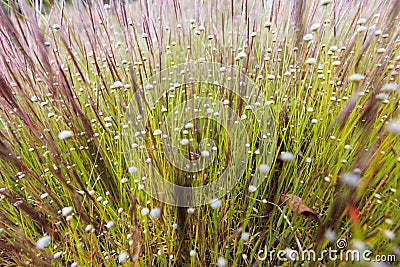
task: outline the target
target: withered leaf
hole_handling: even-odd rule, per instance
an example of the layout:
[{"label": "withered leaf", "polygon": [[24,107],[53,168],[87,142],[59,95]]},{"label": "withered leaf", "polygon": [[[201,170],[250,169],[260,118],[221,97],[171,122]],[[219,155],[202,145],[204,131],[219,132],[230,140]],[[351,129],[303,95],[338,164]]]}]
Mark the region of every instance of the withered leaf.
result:
[{"label": "withered leaf", "polygon": [[280,194],[280,202],[282,203],[286,203],[295,213],[303,215],[311,219],[316,220],[320,224],[320,220],[317,214],[311,209],[304,204],[303,205],[303,200],[299,197],[295,195],[289,194]]}]

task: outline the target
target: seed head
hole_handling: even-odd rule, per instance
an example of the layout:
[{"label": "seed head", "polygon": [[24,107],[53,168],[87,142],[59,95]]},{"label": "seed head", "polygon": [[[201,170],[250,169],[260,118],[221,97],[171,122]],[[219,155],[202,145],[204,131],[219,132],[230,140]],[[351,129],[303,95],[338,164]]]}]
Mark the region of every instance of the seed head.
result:
[{"label": "seed head", "polygon": [[43,237],[39,239],[36,243],[35,247],[39,250],[43,249],[47,247],[51,244],[51,238],[48,236],[43,236]]},{"label": "seed head", "polygon": [[73,136],[73,132],[72,131],[64,130],[62,131],[58,134],[58,138],[61,140],[63,140],[69,138]]}]

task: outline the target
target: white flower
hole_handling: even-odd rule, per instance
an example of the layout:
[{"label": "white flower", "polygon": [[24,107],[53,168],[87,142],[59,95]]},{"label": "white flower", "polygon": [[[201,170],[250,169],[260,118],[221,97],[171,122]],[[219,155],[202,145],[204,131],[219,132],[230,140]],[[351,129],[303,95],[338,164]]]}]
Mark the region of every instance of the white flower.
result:
[{"label": "white flower", "polygon": [[344,146],[345,151],[346,150],[348,150],[352,149],[351,145],[348,145],[348,144]]},{"label": "white flower", "polygon": [[58,259],[61,255],[61,254],[62,253],[58,252],[54,254],[53,257],[54,259]]},{"label": "white flower", "polygon": [[331,242],[337,241],[336,240],[336,233],[333,231],[329,229],[327,229],[324,234],[325,239]]},{"label": "white flower", "polygon": [[154,136],[158,136],[162,134],[162,131],[160,129],[156,129],[153,133]]},{"label": "white flower", "polygon": [[154,88],[153,84],[146,84],[145,87],[146,90],[150,90]]},{"label": "white flower", "polygon": [[196,253],[196,251],[195,250],[191,250],[189,254],[191,258],[192,257],[195,257]]},{"label": "white flower", "polygon": [[312,65],[316,64],[316,59],[314,58],[309,58],[304,62],[307,64]]},{"label": "white flower", "polygon": [[294,155],[290,152],[281,152],[280,159],[285,162],[288,162],[293,160],[294,159]]},{"label": "white flower", "polygon": [[63,140],[69,138],[73,136],[73,132],[72,131],[64,130],[62,131],[58,134],[58,138],[61,140]]},{"label": "white flower", "polygon": [[213,199],[210,203],[210,207],[213,209],[217,209],[221,207],[222,205],[222,201],[219,199]]},{"label": "white flower", "polygon": [[376,95],[376,99],[380,100],[384,101],[382,100],[387,100],[389,97],[389,95],[385,93],[380,93]]},{"label": "white flower", "polygon": [[189,140],[187,139],[181,139],[180,142],[181,145],[185,146],[189,144]]},{"label": "white flower", "polygon": [[332,46],[329,48],[329,52],[330,51],[334,52],[338,50],[338,47],[336,46]]},{"label": "white flower", "polygon": [[118,257],[118,262],[121,264],[126,262],[129,256],[127,252],[123,251],[121,251]]},{"label": "white flower", "polygon": [[193,128],[194,124],[193,126],[193,123],[187,123],[187,125],[186,123],[184,127],[187,129],[189,129]]},{"label": "white flower", "polygon": [[62,208],[62,215],[65,216],[69,215],[71,212],[72,214],[73,208],[69,206],[70,207],[66,207]]},{"label": "white flower", "polygon": [[109,221],[108,223],[107,221],[106,228],[109,229],[111,228],[115,225],[113,221]]},{"label": "white flower", "polygon": [[394,232],[391,231],[386,229],[387,230],[383,230],[385,231],[383,232],[386,237],[391,240],[394,240],[396,236]]},{"label": "white flower", "polygon": [[187,211],[188,214],[194,214],[195,210],[194,208],[188,208]]},{"label": "white flower", "polygon": [[251,193],[256,191],[257,189],[257,187],[253,185],[249,185],[249,192],[251,192]]},{"label": "white flower", "polygon": [[394,120],[393,120],[389,122],[388,123],[386,128],[388,132],[394,135],[400,135],[400,119],[396,119]]},{"label": "white flower", "polygon": [[150,210],[149,209],[145,207],[145,209],[144,207],[141,211],[141,215],[143,216],[147,216],[150,212]]},{"label": "white flower", "polygon": [[246,242],[247,241],[249,240],[250,236],[250,234],[246,232],[243,232],[241,235],[241,239]]},{"label": "white flower", "polygon": [[210,156],[210,152],[209,152],[205,150],[203,151],[201,151],[201,157],[206,158],[204,157],[209,157]]},{"label": "white flower", "polygon": [[313,34],[306,34],[303,38],[304,41],[309,41],[313,40],[314,37]]},{"label": "white flower", "polygon": [[125,85],[120,81],[116,81],[111,85],[110,89],[111,88],[112,89],[121,88]]},{"label": "white flower", "polygon": [[365,32],[369,29],[368,28],[364,26],[360,26],[356,29],[357,33],[360,33]]},{"label": "white flower", "polygon": [[138,167],[132,166],[128,168],[128,172],[131,174],[135,174],[138,170],[137,168]]},{"label": "white flower", "polygon": [[263,173],[268,173],[270,170],[270,166],[266,164],[260,164],[259,169],[260,172]]},{"label": "white flower", "polygon": [[35,245],[38,250],[44,249],[44,248],[48,247],[51,243],[51,238],[49,236],[45,236],[41,238],[36,242],[36,245]]},{"label": "white flower", "polygon": [[227,264],[227,262],[225,258],[221,257],[219,257],[217,261],[217,265],[220,267],[225,267]]},{"label": "white flower", "polygon": [[396,83],[388,83],[384,85],[381,89],[381,91],[386,92],[393,92],[397,90],[398,88],[398,84]]},{"label": "white flower", "polygon": [[150,212],[150,217],[154,219],[159,217],[161,214],[161,209],[159,208],[153,208]]},{"label": "white flower", "polygon": [[358,186],[360,179],[361,178],[357,175],[353,173],[345,173],[342,177],[340,181],[345,184],[349,186],[350,187],[354,188]]},{"label": "white flower", "polygon": [[318,23],[314,23],[316,24],[312,24],[310,28],[311,31],[315,31],[319,29],[320,28],[320,24]]},{"label": "white flower", "polygon": [[366,19],[364,18],[360,18],[357,22],[358,25],[365,24],[366,23]]},{"label": "white flower", "polygon": [[384,48],[379,48],[378,50],[377,48],[377,53],[381,53],[380,54],[385,52],[387,50]]},{"label": "white flower", "polygon": [[239,52],[235,58],[236,61],[242,59],[246,58],[247,54],[243,51]]},{"label": "white flower", "polygon": [[354,82],[359,82],[365,79],[365,76],[364,76],[360,74],[356,73],[349,76],[349,81]]}]

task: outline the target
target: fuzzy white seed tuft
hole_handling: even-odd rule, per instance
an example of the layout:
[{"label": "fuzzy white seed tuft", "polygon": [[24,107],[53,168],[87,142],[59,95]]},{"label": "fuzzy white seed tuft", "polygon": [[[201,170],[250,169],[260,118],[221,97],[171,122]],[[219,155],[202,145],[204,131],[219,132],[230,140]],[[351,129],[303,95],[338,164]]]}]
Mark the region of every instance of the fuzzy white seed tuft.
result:
[{"label": "fuzzy white seed tuft", "polygon": [[388,83],[384,85],[381,89],[381,91],[386,92],[393,92],[399,89],[397,88],[399,87],[397,83]]},{"label": "fuzzy white seed tuft", "polygon": [[313,40],[314,36],[313,38],[313,34],[306,34],[303,38],[304,41],[309,41]]},{"label": "fuzzy white seed tuft", "polygon": [[188,214],[194,214],[195,210],[194,208],[188,208],[187,211]]},{"label": "fuzzy white seed tuft", "polygon": [[154,219],[158,218],[161,214],[161,209],[159,208],[153,208],[150,212],[150,217]]},{"label": "fuzzy white seed tuft", "polygon": [[44,249],[44,248],[48,247],[51,243],[51,238],[49,236],[45,236],[41,238],[36,242],[36,245],[35,245],[38,250]]},{"label": "fuzzy white seed tuft", "polygon": [[240,51],[242,52],[239,52],[235,58],[236,62],[237,61],[241,59],[243,59],[247,57],[247,55],[244,51]]},{"label": "fuzzy white seed tuft", "polygon": [[351,75],[350,74],[349,81],[354,82],[359,82],[365,79],[365,76],[364,76],[360,74],[356,73]]},{"label": "fuzzy white seed tuft", "polygon": [[143,216],[147,216],[150,212],[150,210],[149,209],[145,207],[145,209],[144,207],[141,211],[141,215]]},{"label": "fuzzy white seed tuft", "polygon": [[342,176],[341,181],[341,182],[347,185],[352,188],[353,188],[357,187],[360,181],[360,177],[357,175],[353,173],[346,173]]},{"label": "fuzzy white seed tuft", "polygon": [[213,199],[210,203],[210,207],[213,209],[217,209],[221,207],[222,205],[222,201],[219,199]]},{"label": "fuzzy white seed tuft", "polygon": [[252,193],[256,191],[257,189],[257,187],[253,185],[249,185],[249,192]]},{"label": "fuzzy white seed tuft", "polygon": [[114,225],[115,225],[113,221],[109,221],[108,223],[107,221],[106,228],[109,229],[111,228],[114,227]]},{"label": "fuzzy white seed tuft", "polygon": [[386,127],[387,131],[392,134],[395,135],[400,135],[400,119],[397,119],[393,120],[389,122],[388,123]]},{"label": "fuzzy white seed tuft", "polygon": [[111,89],[114,89],[121,88],[125,85],[120,81],[116,81],[111,85]]},{"label": "fuzzy white seed tuft", "polygon": [[314,58],[309,58],[304,62],[307,64],[311,65],[315,65],[316,63],[316,59]]},{"label": "fuzzy white seed tuft", "polygon": [[270,166],[266,164],[260,164],[259,169],[260,172],[263,173],[268,173],[270,170]]},{"label": "fuzzy white seed tuft", "polygon": [[69,206],[70,207],[66,207],[62,208],[62,215],[65,216],[66,216],[72,213],[73,209],[73,208]]},{"label": "fuzzy white seed tuft", "polygon": [[61,140],[63,140],[69,138],[73,136],[73,132],[72,131],[64,130],[62,131],[58,134],[58,138]]},{"label": "fuzzy white seed tuft", "polygon": [[294,159],[294,155],[290,152],[281,152],[280,157],[281,160],[285,162],[288,162],[293,160]]},{"label": "fuzzy white seed tuft", "polygon": [[187,129],[189,129],[193,128],[194,124],[193,126],[193,123],[187,123],[187,125],[186,123],[184,127]]},{"label": "fuzzy white seed tuft", "polygon": [[250,236],[250,234],[246,232],[243,232],[241,235],[241,239],[246,242],[249,240]]},{"label": "fuzzy white seed tuft", "polygon": [[225,267],[227,264],[227,260],[225,258],[221,257],[219,257],[217,261],[217,265],[220,267]]},{"label": "fuzzy white seed tuft", "polygon": [[118,257],[118,262],[121,264],[126,262],[129,256],[127,252],[123,251],[121,251]]},{"label": "fuzzy white seed tuft", "polygon": [[53,257],[55,259],[56,259],[60,258],[61,254],[62,253],[58,252],[54,254]]},{"label": "fuzzy white seed tuft", "polygon": [[137,173],[137,169],[138,171],[137,167],[133,166],[129,167],[128,170],[129,174],[133,174]]},{"label": "fuzzy white seed tuft", "polygon": [[205,158],[210,156],[210,152],[209,152],[205,150],[203,151],[201,151],[201,157]]},{"label": "fuzzy white seed tuft", "polygon": [[185,146],[189,144],[189,140],[187,139],[181,139],[180,142],[181,145]]},{"label": "fuzzy white seed tuft", "polygon": [[316,24],[312,24],[310,28],[311,31],[316,31],[320,28],[320,24],[318,23],[314,23]]},{"label": "fuzzy white seed tuft", "polygon": [[163,132],[159,129],[156,129],[153,133],[154,136],[160,136],[162,133]]}]

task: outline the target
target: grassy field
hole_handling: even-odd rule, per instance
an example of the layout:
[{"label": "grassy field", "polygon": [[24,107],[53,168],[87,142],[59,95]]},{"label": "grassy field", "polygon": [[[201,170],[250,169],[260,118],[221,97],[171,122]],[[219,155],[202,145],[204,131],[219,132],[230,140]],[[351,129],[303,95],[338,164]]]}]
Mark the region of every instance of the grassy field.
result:
[{"label": "grassy field", "polygon": [[0,10],[0,266],[381,266],[398,265],[400,258],[399,220],[400,136],[399,90],[400,48],[400,1],[351,1],[327,0],[281,1],[277,0],[113,1],[73,1],[64,4],[62,0],[42,7],[41,2],[3,1]]}]

